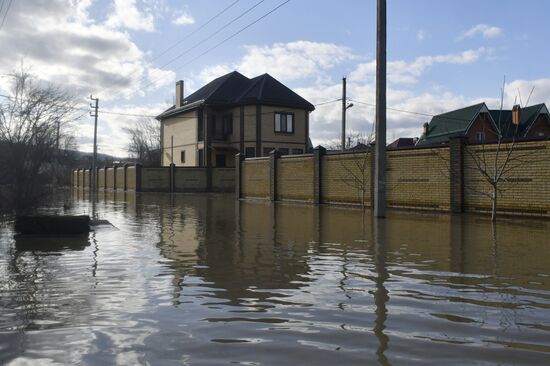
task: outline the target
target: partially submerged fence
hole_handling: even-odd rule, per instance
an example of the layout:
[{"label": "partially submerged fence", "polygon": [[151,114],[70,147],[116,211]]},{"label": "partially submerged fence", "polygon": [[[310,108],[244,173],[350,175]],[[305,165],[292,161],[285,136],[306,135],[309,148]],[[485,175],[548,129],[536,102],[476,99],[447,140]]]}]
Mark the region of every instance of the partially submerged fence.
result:
[{"label": "partially submerged fence", "polygon": [[[484,178],[484,174],[473,158],[482,154],[486,164],[497,161],[497,165],[503,166],[502,161],[510,150],[513,162],[508,165],[507,178],[499,184],[498,211],[502,213],[527,215],[550,216],[550,141],[517,142],[512,150],[509,145],[501,147],[500,157],[495,156],[497,148],[488,144],[466,146],[463,139],[455,138],[446,146],[387,150],[386,203],[388,207],[455,212],[487,212],[491,210],[491,200],[486,193],[490,191],[490,186]],[[239,155],[236,171],[236,193],[239,198],[252,198],[320,203],[362,204],[370,208],[374,195],[372,178],[374,174],[373,154],[368,151],[328,153],[320,146],[311,154],[295,156],[281,156],[273,151],[269,157],[245,159]]]},{"label": "partially submerged fence", "polygon": [[[235,182],[234,168],[221,168],[177,167],[173,165],[169,167],[143,168],[140,164],[97,168],[96,178],[98,190],[128,190],[142,192],[234,192]],[[73,187],[92,189],[92,178],[91,169],[73,170]]]}]

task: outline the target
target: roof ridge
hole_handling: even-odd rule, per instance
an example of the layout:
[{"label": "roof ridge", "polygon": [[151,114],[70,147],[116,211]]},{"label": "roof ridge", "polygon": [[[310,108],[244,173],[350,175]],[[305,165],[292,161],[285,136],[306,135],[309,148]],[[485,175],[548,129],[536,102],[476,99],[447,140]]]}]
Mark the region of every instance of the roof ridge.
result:
[{"label": "roof ridge", "polygon": [[262,98],[265,84],[266,78],[266,77],[270,76],[266,73],[265,72],[262,76],[261,74],[261,81],[260,90],[258,96],[258,100],[261,100]]}]

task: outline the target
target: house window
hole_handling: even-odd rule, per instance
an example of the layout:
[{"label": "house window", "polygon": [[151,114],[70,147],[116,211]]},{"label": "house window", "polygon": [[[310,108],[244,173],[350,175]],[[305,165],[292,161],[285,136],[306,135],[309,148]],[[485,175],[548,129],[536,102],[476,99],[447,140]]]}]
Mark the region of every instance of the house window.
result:
[{"label": "house window", "polygon": [[208,119],[209,121],[209,128],[212,130],[209,132],[209,136],[215,136],[216,134],[216,115],[209,115]]},{"label": "house window", "polygon": [[232,115],[230,114],[223,116],[223,134],[226,136],[231,135],[233,132],[233,122]]},{"label": "house window", "polygon": [[272,147],[264,147],[263,150],[263,156],[269,156],[270,152],[274,150],[274,148]]},{"label": "house window", "polygon": [[246,147],[245,150],[245,156],[246,158],[250,158],[255,157],[255,148],[253,147]]},{"label": "house window", "polygon": [[180,154],[180,157],[181,163],[185,163],[185,150],[182,150]]},{"label": "house window", "polygon": [[485,140],[485,132],[476,132],[475,138],[477,142],[484,142]]},{"label": "house window", "polygon": [[288,113],[276,112],[275,115],[275,124],[274,128],[275,132],[282,133],[294,133],[294,126],[293,113]]},{"label": "house window", "polygon": [[298,155],[303,154],[303,149],[292,149],[292,155]]},{"label": "house window", "polygon": [[281,155],[289,155],[289,149],[287,148],[279,148],[278,151],[279,151]]},{"label": "house window", "polygon": [[204,125],[203,120],[199,115],[198,122],[198,141],[203,141],[204,137]]},{"label": "house window", "polygon": [[203,167],[204,165],[204,151],[203,149],[199,149],[198,152],[198,157],[199,161],[198,163],[199,167]]}]

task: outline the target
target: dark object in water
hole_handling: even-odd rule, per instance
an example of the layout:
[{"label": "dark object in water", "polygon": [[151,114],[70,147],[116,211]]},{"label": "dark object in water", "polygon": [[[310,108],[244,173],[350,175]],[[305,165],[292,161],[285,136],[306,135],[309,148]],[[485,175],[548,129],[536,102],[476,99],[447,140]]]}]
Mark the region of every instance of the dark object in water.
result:
[{"label": "dark object in water", "polygon": [[87,215],[70,216],[36,215],[31,216],[17,216],[15,222],[15,231],[22,235],[78,235],[87,234],[90,230],[89,224],[91,218]]},{"label": "dark object in water", "polygon": [[79,251],[83,250],[90,245],[88,237],[84,235],[58,236],[47,236],[25,235],[20,235],[15,237],[15,242],[17,251],[29,251],[52,252],[56,252],[68,250],[73,251]]}]

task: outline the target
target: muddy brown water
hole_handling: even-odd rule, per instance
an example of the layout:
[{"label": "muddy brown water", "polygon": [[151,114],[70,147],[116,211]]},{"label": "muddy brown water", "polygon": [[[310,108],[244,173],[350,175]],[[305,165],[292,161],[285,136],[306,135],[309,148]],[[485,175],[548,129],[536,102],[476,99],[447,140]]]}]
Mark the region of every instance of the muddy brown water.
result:
[{"label": "muddy brown water", "polygon": [[0,364],[97,364],[206,365],[229,364],[261,365],[452,364],[550,364],[550,221],[508,219],[499,222],[494,229],[484,217],[391,212],[386,220],[373,220],[370,213],[348,208],[259,202],[236,202],[230,195],[100,194],[94,205],[88,197],[76,196],[70,214],[93,214],[112,223],[75,242],[44,242],[51,250],[16,242],[8,224],[0,229]]}]

